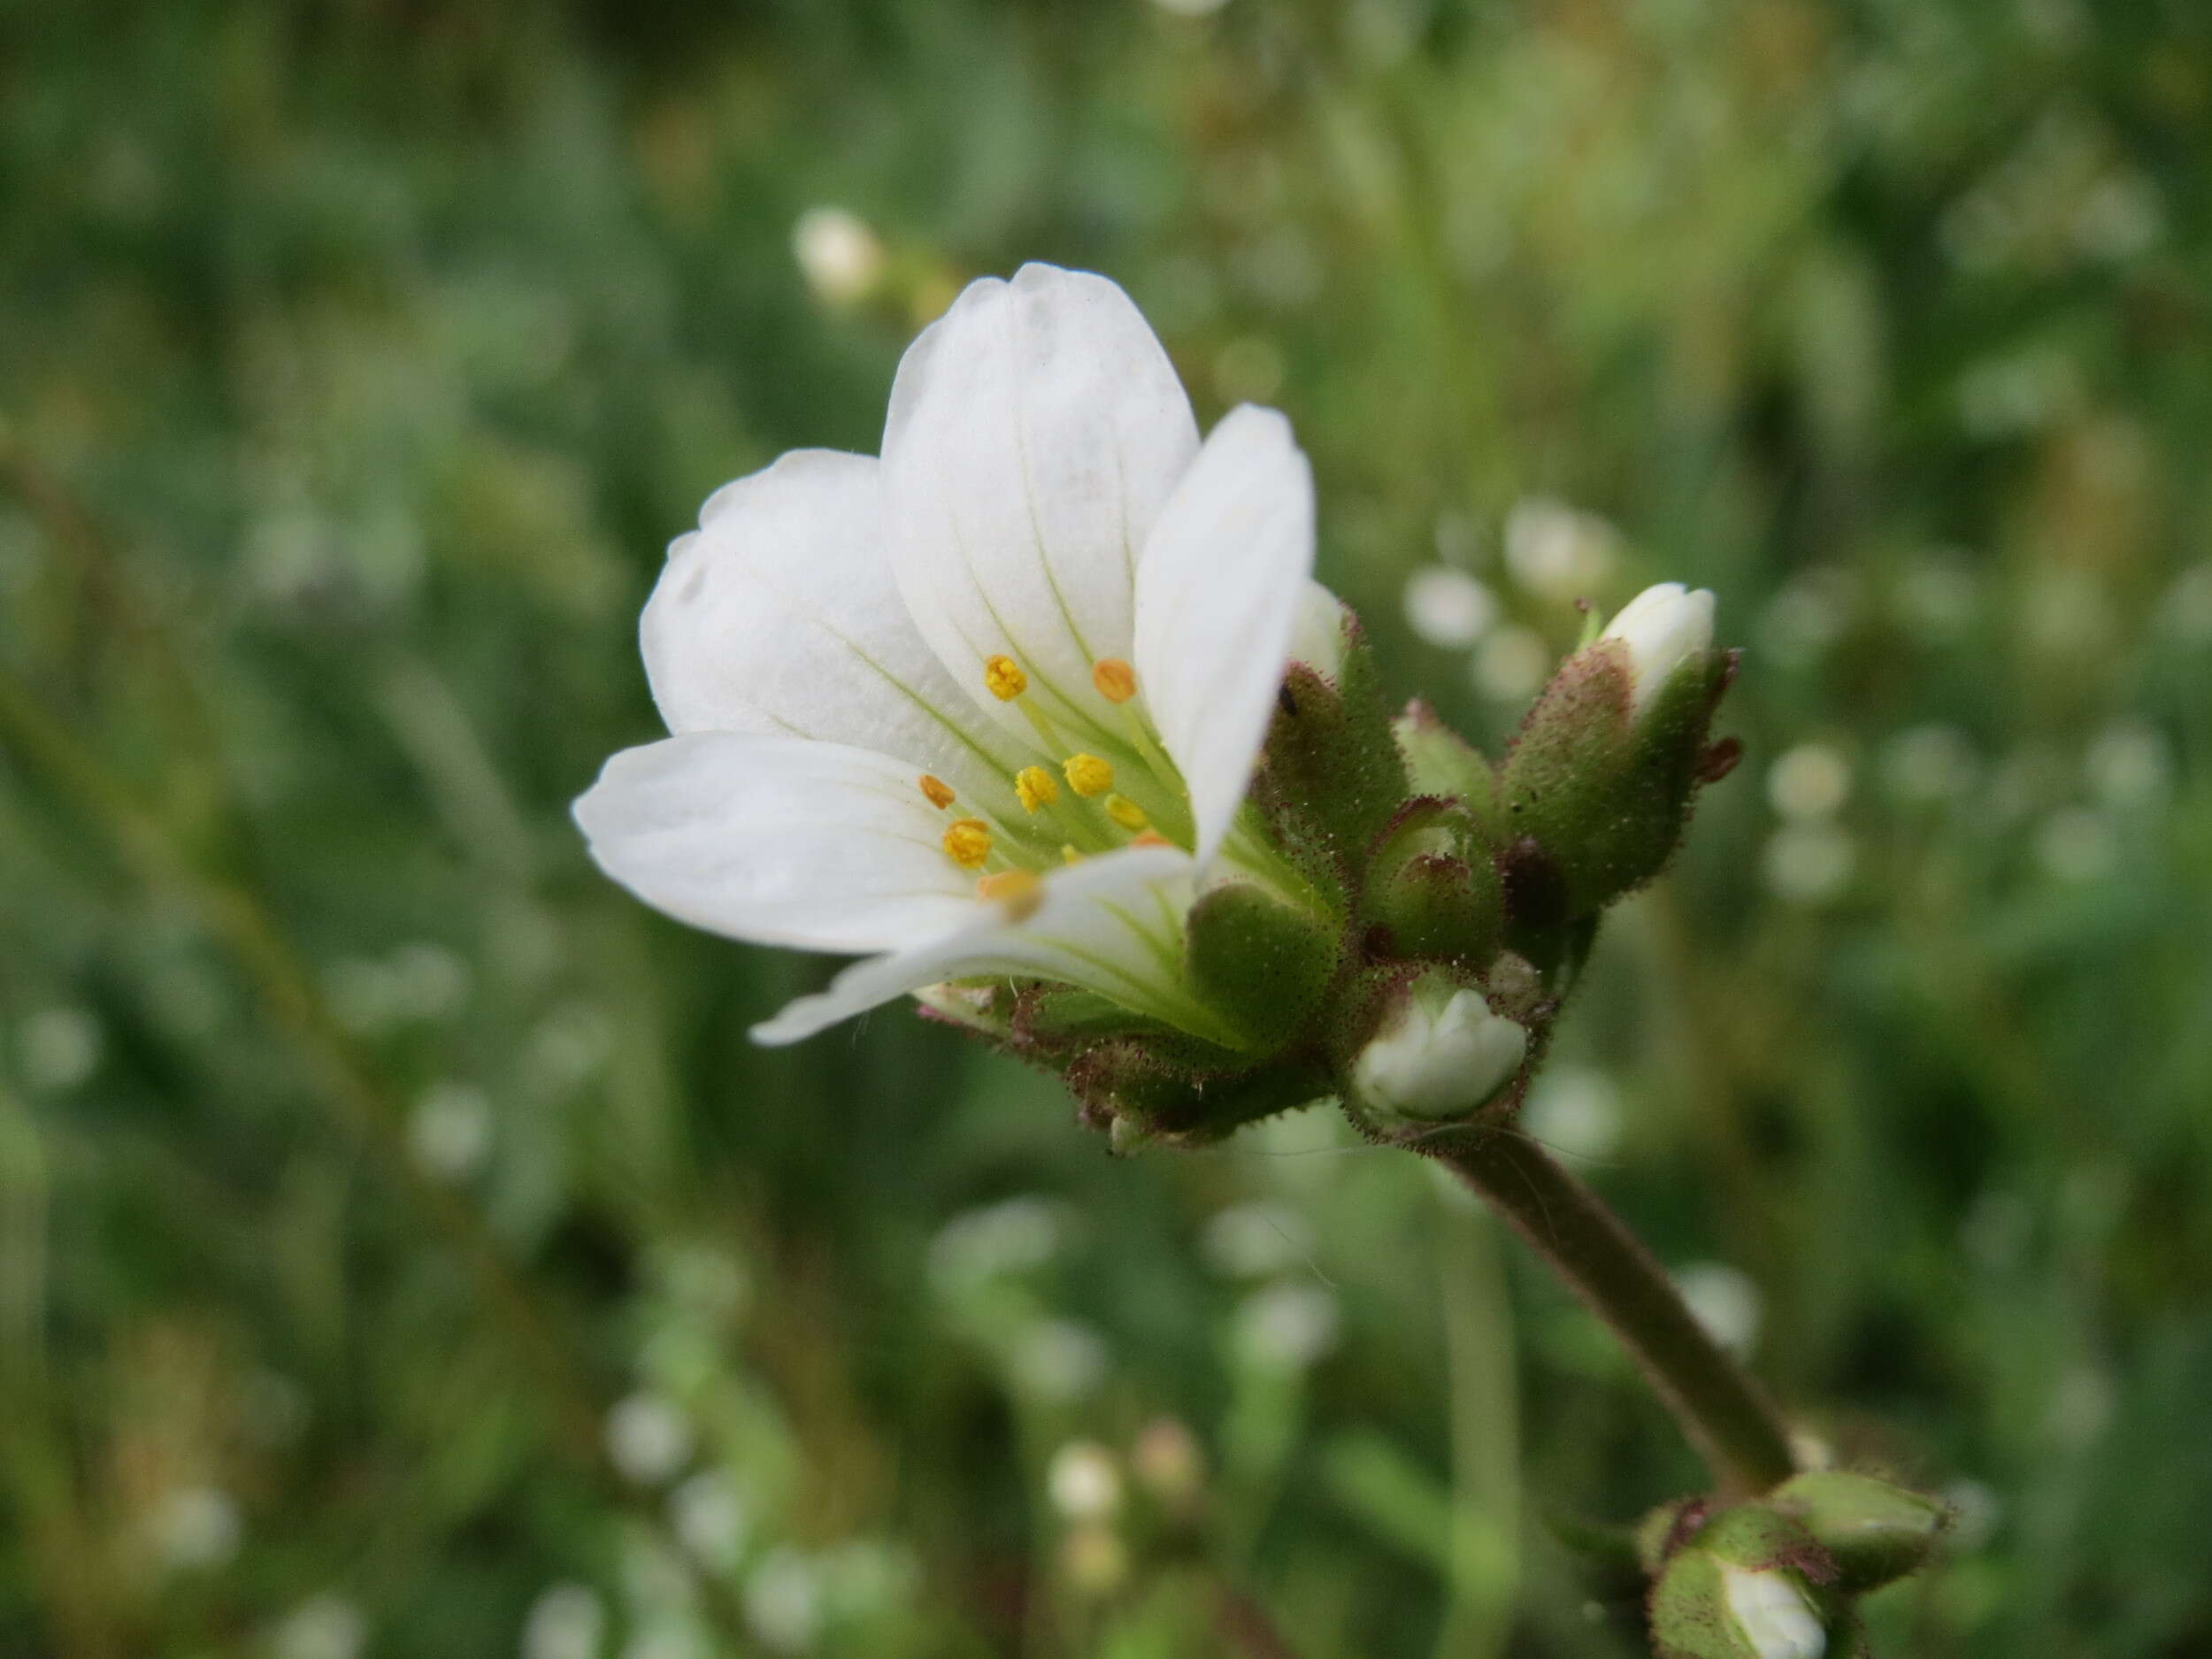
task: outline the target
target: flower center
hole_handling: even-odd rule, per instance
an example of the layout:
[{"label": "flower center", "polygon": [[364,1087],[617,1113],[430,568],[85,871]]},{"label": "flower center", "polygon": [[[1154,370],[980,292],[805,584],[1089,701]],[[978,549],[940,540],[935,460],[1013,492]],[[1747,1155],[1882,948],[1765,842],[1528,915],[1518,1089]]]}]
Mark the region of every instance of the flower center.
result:
[{"label": "flower center", "polygon": [[[1056,861],[1069,863],[1135,842],[1191,845],[1191,811],[1184,781],[1161,747],[1141,703],[1135,670],[1123,658],[1102,658],[1092,665],[1092,688],[1106,706],[1092,717],[1047,681],[1041,695],[1076,710],[1072,718],[1054,718],[1031,693],[1035,676],[1012,656],[993,655],[981,664],[981,680],[992,698],[1018,706],[1036,734],[1038,759],[1015,772],[1009,781],[1018,813],[977,800],[959,800],[951,786],[931,774],[921,774],[917,785],[933,808],[955,816],[941,838],[946,856],[962,869],[981,872],[979,894],[1025,916],[1035,906],[1018,875],[1030,881]],[[1068,740],[1070,727],[1083,733],[1082,747]]]}]

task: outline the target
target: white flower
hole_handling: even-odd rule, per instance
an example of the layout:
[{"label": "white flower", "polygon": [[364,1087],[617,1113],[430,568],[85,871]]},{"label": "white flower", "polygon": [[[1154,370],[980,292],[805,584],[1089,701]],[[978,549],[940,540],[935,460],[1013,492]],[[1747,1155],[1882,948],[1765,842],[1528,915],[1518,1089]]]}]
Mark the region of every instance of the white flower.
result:
[{"label": "white flower", "polygon": [[1628,650],[1632,687],[1631,715],[1640,715],[1677,669],[1688,659],[1710,649],[1714,634],[1715,595],[1709,590],[1688,591],[1679,583],[1663,583],[1644,589],[1612,619],[1600,638],[1623,640]]},{"label": "white flower", "polygon": [[1749,1570],[1724,1562],[1719,1563],[1725,1604],[1740,1633],[1758,1659],[1820,1659],[1826,1648],[1825,1631],[1811,1600],[1793,1573],[1778,1570]]},{"label": "white flower", "polygon": [[1110,1451],[1093,1441],[1080,1440],[1065,1443],[1054,1453],[1047,1470],[1047,1489],[1054,1509],[1068,1521],[1102,1520],[1110,1517],[1118,1509],[1123,1494],[1119,1469]]},{"label": "white flower", "polygon": [[1447,1120],[1479,1108],[1510,1078],[1525,1058],[1527,1033],[1520,1025],[1494,1014],[1479,992],[1425,982],[1415,987],[1354,1064],[1353,1083],[1361,1102],[1370,1110],[1425,1120]]},{"label": "white flower", "polygon": [[641,621],[643,657],[670,739],[617,755],[574,810],[600,866],[641,897],[678,918],[738,939],[871,956],[753,1032],[758,1041],[786,1043],[898,996],[949,979],[1003,973],[1068,981],[1217,1041],[1227,1035],[1182,981],[1181,920],[1205,867],[1238,841],[1237,819],[1302,614],[1312,615],[1313,495],[1308,465],[1279,412],[1241,406],[1202,442],[1168,357],[1125,293],[1102,277],[1033,265],[973,284],[906,352],[893,388],[881,457],[798,450],[709,499],[697,532],[678,539]]},{"label": "white flower", "polygon": [[824,205],[809,208],[795,220],[792,235],[793,254],[805,279],[819,296],[833,304],[854,304],[864,300],[876,289],[887,264],[883,245],[872,227],[856,215],[842,208]]}]

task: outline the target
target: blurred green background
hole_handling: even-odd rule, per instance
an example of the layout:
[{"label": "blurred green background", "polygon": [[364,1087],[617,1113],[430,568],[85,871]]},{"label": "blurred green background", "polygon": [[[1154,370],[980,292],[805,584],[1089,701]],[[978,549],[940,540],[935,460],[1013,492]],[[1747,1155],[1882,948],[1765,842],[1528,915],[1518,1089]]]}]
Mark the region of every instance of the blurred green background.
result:
[{"label": "blurred green background", "polygon": [[1674,876],[1617,916],[1531,1118],[1626,1215],[1832,1454],[1943,1490],[1962,1511],[1951,1563],[1870,1605],[1879,1654],[2093,1659],[2212,1655],[2212,12],[2193,0],[1432,0],[686,4],[683,0],[12,0],[0,6],[0,1651],[11,1655],[693,1659],[740,1655],[1611,1655],[1641,1652],[1635,1614],[1554,1541],[1553,1515],[1621,1520],[1698,1482],[1690,1454],[1601,1333],[1486,1219],[1317,1111],[1202,1154],[1110,1160],[1052,1085],[894,1010],[789,1051],[753,1050],[743,1029],[829,967],[689,934],[593,872],[565,811],[609,752],[656,733],[633,630],[664,547],[713,487],[800,444],[873,449],[898,353],[966,278],[1037,257],[1111,273],[1155,320],[1209,421],[1240,398],[1289,411],[1321,482],[1324,574],[1363,611],[1394,685],[1494,743],[1595,602],[1671,577],[1714,586],[1747,667],[1724,715],[1748,762],[1711,794]]}]

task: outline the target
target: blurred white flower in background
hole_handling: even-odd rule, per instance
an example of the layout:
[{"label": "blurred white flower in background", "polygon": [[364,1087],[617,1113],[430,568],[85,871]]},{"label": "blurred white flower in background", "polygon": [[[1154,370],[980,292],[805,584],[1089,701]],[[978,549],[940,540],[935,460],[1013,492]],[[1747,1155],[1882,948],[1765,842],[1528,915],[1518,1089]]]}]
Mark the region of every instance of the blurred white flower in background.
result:
[{"label": "blurred white flower in background", "polygon": [[1068,1216],[1064,1204],[1036,1195],[1020,1195],[957,1215],[941,1227],[928,1247],[927,1271],[932,1284],[941,1294],[959,1294],[999,1278],[1018,1274],[1043,1266],[1061,1250],[1068,1232]]},{"label": "blurred white flower in background", "polygon": [[1554,1061],[1539,1072],[1522,1115],[1521,1125],[1530,1136],[1563,1156],[1588,1162],[1609,1157],[1618,1144],[1623,1124],[1620,1092],[1609,1075],[1591,1067]]},{"label": "blurred white flower in background", "polygon": [[1986,1545],[2003,1518],[2003,1502],[1995,1490],[1983,1482],[1966,1478],[1947,1485],[1939,1495],[1951,1506],[1954,1518],[1947,1537],[1948,1548],[1955,1555],[1970,1555]]},{"label": "blurred white flower in background", "polygon": [[1478,690],[1491,699],[1507,703],[1525,702],[1544,685],[1554,665],[1554,653],[1541,634],[1521,626],[1500,626],[1483,639],[1471,664],[1471,680]]},{"label": "blurred white flower in background", "polygon": [[1215,1273],[1228,1279],[1263,1279],[1303,1264],[1310,1259],[1314,1240],[1311,1226],[1303,1215],[1289,1205],[1261,1199],[1220,1211],[1208,1222],[1200,1240],[1201,1253]]},{"label": "blurred white flower in background", "polygon": [[2212,561],[2192,565],[2176,577],[2168,589],[2158,611],[2158,621],[2185,642],[2200,645],[2212,641]]},{"label": "blurred white flower in background", "polygon": [[1793,746],[1777,759],[1768,770],[1765,790],[1770,805],[1778,815],[1793,820],[1816,820],[1833,817],[1847,801],[1852,785],[1851,764],[1839,749],[1824,743],[1809,742]]},{"label": "blurred white flower in background", "polygon": [[270,1643],[273,1659],[357,1659],[365,1641],[368,1629],[361,1611],[349,1599],[326,1592],[303,1601],[276,1627]]},{"label": "blurred white flower in background", "polygon": [[1851,624],[1859,598],[1859,583],[1852,572],[1831,567],[1805,572],[1778,591],[1763,611],[1755,632],[1759,654],[1786,668],[1802,668],[1815,662],[1839,641]]},{"label": "blurred white flower in background", "polygon": [[2120,851],[2118,839],[2108,818],[2094,809],[2079,805],[2062,808],[2047,818],[2036,835],[2035,850],[2039,863],[2049,874],[2062,882],[2084,883],[2108,875],[2116,866]]},{"label": "blurred white flower in background", "polygon": [[687,1549],[705,1564],[725,1571],[734,1569],[752,1535],[752,1517],[744,1494],[735,1479],[726,1471],[707,1469],[687,1478],[669,1494],[668,1508],[672,1530]]},{"label": "blurred white flower in background", "polygon": [[1979,759],[1968,735],[1955,726],[1930,723],[1898,733],[1884,744],[1878,761],[1882,778],[1890,793],[1905,804],[1928,805],[1965,794],[1974,787],[1979,769]]},{"label": "blurred white flower in background", "polygon": [[1464,572],[1441,564],[1418,567],[1408,576],[1402,595],[1404,612],[1409,627],[1425,642],[1444,649],[1463,649],[1472,646],[1489,627],[1499,613],[1497,601],[1486,585]]},{"label": "blurred white flower in background", "polygon": [[873,294],[883,277],[887,261],[882,243],[872,228],[856,214],[840,207],[818,204],[802,212],[792,227],[793,255],[807,283],[824,302],[840,306],[861,303]]},{"label": "blurred white flower in background", "polygon": [[2160,729],[2144,718],[2130,715],[2113,720],[2094,737],[2085,754],[2084,770],[2092,792],[2105,806],[2118,810],[2152,806],[2162,802],[2170,788],[2174,766],[2172,744]]},{"label": "blurred white flower in background", "polygon": [[1767,885],[1777,896],[1792,902],[1809,906],[1822,905],[1840,896],[1847,887],[1856,864],[1856,849],[1850,834],[1831,824],[1817,821],[1787,826],[1772,834],[1762,852],[1762,868]]},{"label": "blurred white flower in background", "polygon": [[658,1485],[674,1476],[689,1458],[694,1444],[690,1425],[680,1409],[664,1397],[641,1391],[618,1402],[609,1411],[604,1431],[607,1453],[619,1473],[640,1485]]},{"label": "blurred white flower in background", "polygon": [[771,1551],[748,1576],[742,1591],[746,1621],[756,1637],[766,1646],[781,1652],[799,1652],[812,1646],[819,1634],[823,1613],[822,1575],[816,1563],[787,1545]]},{"label": "blurred white flower in background", "polygon": [[481,1169],[492,1147],[494,1122],[490,1099],[480,1087],[448,1079],[433,1085],[416,1105],[408,1124],[409,1142],[416,1157],[428,1171],[449,1180],[463,1179]]},{"label": "blurred white flower in background", "polygon": [[1070,1319],[1048,1319],[1036,1322],[1018,1338],[1010,1357],[1013,1380],[1024,1391],[1048,1403],[1065,1403],[1090,1394],[1105,1380],[1109,1367],[1109,1354],[1103,1340],[1089,1326]]},{"label": "blurred white flower in background", "polygon": [[1692,1313],[1717,1343],[1740,1356],[1748,1356],[1755,1348],[1763,1318],[1763,1301],[1755,1282],[1740,1270],[1719,1262],[1700,1262],[1685,1265],[1672,1275],[1678,1290]]},{"label": "blurred white flower in background", "polygon": [[1508,572],[1525,590],[1541,599],[1562,604],[1594,596],[1607,586],[1617,564],[1620,539],[1617,531],[1606,520],[1548,497],[1528,497],[1510,509],[1504,526],[1504,557]]},{"label": "blurred white flower in background", "polygon": [[1247,1297],[1236,1310],[1231,1340],[1243,1362],[1267,1369],[1300,1371],[1310,1366],[1334,1348],[1340,1329],[1340,1314],[1335,1294],[1319,1285],[1291,1280],[1268,1286]]},{"label": "blurred white flower in background", "polygon": [[1909,565],[1897,577],[1894,595],[1901,617],[1916,634],[1932,643],[1955,639],[1973,623],[1979,606],[1978,587],[1967,556],[1956,549],[1940,549],[1929,552]]},{"label": "blurred white flower in background", "polygon": [[64,1092],[88,1082],[98,1067],[104,1045],[100,1021],[88,1010],[76,1006],[56,1006],[36,1011],[24,1019],[18,1034],[18,1065],[25,1084],[35,1090]]},{"label": "blurred white flower in background", "polygon": [[209,1486],[194,1486],[170,1490],[156,1502],[144,1523],[148,1544],[158,1565],[166,1571],[205,1571],[222,1566],[234,1557],[243,1536],[243,1522],[238,1505],[229,1493]]},{"label": "blurred white flower in background", "polygon": [[598,1659],[604,1638],[606,1621],[602,1598],[588,1586],[573,1583],[551,1586],[535,1598],[526,1618],[518,1648],[519,1659]]},{"label": "blurred white flower in background", "polygon": [[1080,1440],[1065,1443],[1055,1452],[1047,1468],[1046,1484],[1053,1507],[1064,1519],[1071,1522],[1105,1519],[1119,1509],[1122,1495],[1122,1481],[1118,1463],[1110,1450],[1094,1441]]},{"label": "blurred white flower in background", "polygon": [[1179,1418],[1164,1416],[1148,1422],[1139,1432],[1130,1452],[1131,1467],[1139,1484],[1157,1501],[1176,1508],[1189,1503],[1202,1490],[1207,1471],[1204,1452],[1191,1429]]}]

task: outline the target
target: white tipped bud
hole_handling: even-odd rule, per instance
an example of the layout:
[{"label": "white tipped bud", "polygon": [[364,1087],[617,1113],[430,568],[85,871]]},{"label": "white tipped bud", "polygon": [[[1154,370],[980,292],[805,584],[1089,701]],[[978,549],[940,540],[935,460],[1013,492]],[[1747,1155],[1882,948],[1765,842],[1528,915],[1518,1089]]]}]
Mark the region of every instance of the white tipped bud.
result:
[{"label": "white tipped bud", "polygon": [[1786,1570],[1750,1570],[1723,1561],[1719,1565],[1724,1601],[1729,1616],[1757,1659],[1821,1659],[1826,1649],[1825,1626],[1798,1575]]},{"label": "white tipped bud", "polygon": [[1493,1012],[1480,993],[1432,975],[1415,984],[1355,1062],[1352,1080],[1361,1105],[1374,1112],[1425,1121],[1447,1121],[1470,1114],[1487,1102],[1517,1071],[1525,1055],[1527,1034],[1524,1027]]},{"label": "white tipped bud", "polygon": [[1631,712],[1640,716],[1678,668],[1689,659],[1710,649],[1714,635],[1715,597],[1711,590],[1687,590],[1678,583],[1663,583],[1646,588],[1614,617],[1600,638],[1621,640],[1628,649],[1632,685]]}]

